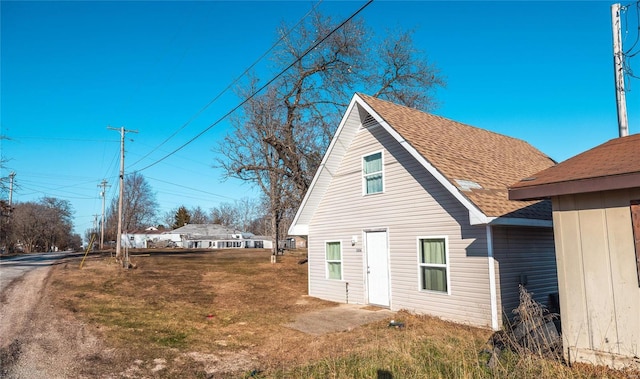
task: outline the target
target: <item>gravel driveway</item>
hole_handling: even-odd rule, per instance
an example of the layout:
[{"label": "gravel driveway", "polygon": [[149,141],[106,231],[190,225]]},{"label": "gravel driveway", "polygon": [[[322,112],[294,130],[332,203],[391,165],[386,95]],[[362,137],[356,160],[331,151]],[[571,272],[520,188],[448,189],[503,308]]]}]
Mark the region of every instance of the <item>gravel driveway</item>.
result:
[{"label": "gravel driveway", "polygon": [[[91,377],[83,374],[83,364],[97,355],[105,354],[100,347],[99,340],[81,323],[58,313],[51,304],[46,288],[52,264],[66,264],[59,255],[56,259],[40,260],[20,260],[12,262],[4,259],[0,271],[2,286],[0,294],[0,378],[74,378]],[[20,268],[12,271],[12,266]]]}]

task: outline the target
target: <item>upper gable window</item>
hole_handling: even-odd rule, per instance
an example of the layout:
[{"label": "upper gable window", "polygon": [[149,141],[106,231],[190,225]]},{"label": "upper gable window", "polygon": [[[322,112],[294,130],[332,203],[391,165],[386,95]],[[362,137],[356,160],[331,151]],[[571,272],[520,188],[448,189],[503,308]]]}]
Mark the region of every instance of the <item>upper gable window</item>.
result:
[{"label": "upper gable window", "polygon": [[383,171],[382,152],[379,152],[363,157],[363,190],[364,194],[373,194],[383,192]]}]

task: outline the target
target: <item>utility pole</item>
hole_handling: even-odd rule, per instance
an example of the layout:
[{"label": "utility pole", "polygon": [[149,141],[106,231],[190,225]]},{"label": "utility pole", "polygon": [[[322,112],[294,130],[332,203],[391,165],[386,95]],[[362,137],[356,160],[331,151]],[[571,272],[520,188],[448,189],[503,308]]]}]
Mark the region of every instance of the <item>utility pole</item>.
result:
[{"label": "utility pole", "polygon": [[98,186],[98,187],[102,187],[101,195],[102,199],[102,209],[101,224],[100,246],[100,250],[104,250],[104,235],[105,213],[105,203],[106,189],[108,185],[107,183],[108,183],[104,178],[103,180]]},{"label": "utility pole", "polygon": [[113,130],[119,130],[121,135],[121,160],[119,180],[119,190],[118,213],[118,225],[117,229],[116,252],[116,259],[122,258],[124,268],[127,269],[129,268],[129,259],[128,252],[129,251],[125,250],[125,256],[121,257],[122,212],[123,203],[124,187],[124,154],[125,150],[124,148],[125,134],[128,132],[137,133],[137,130],[126,130],[124,126],[120,128],[116,128],[108,127],[108,129]]},{"label": "utility pole", "polygon": [[99,215],[95,214],[94,215],[93,230],[92,234],[95,233],[97,233],[97,220]]},{"label": "utility pole", "polygon": [[9,211],[11,214],[12,199],[13,189],[14,179],[16,175],[16,173],[15,172],[11,172],[9,175],[10,180],[9,195],[9,199],[8,203],[9,207]]},{"label": "utility pole", "polygon": [[624,78],[623,55],[621,33],[621,23],[620,18],[621,4],[611,4],[611,11],[612,21],[613,41],[614,71],[616,95],[618,122],[619,136],[623,137],[628,135],[628,124],[624,83]]}]

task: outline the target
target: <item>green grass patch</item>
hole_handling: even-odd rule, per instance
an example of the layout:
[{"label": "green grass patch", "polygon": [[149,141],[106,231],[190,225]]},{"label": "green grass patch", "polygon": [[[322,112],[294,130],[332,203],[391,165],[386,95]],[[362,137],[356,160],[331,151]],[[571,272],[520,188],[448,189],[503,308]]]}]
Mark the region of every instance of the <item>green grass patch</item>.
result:
[{"label": "green grass patch", "polygon": [[152,340],[161,347],[176,348],[182,347],[186,345],[187,334],[183,332],[171,330],[161,330],[159,331],[155,331],[156,335]]}]

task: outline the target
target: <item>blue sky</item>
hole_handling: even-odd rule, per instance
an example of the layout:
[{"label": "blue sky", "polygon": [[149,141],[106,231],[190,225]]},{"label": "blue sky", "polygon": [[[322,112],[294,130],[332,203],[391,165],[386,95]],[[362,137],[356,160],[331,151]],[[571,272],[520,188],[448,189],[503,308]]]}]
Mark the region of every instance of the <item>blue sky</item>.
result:
[{"label": "blue sky", "polygon": [[[75,210],[75,230],[83,236],[101,210],[98,184],[105,178],[110,184],[107,201],[117,193],[119,134],[107,126],[138,130],[138,134],[127,134],[125,163],[131,169],[140,169],[180,146],[223,116],[241,100],[229,90],[203,112],[197,113],[276,42],[275,28],[284,22],[291,27],[318,2],[313,1],[205,2],[108,1],[36,2],[2,1],[0,5],[1,21],[0,133],[12,139],[1,141],[1,157],[9,159],[0,176],[16,171],[15,203],[50,196],[69,200]],[[380,32],[398,27],[415,30],[414,41],[447,80],[447,87],[436,93],[440,105],[433,113],[461,122],[526,140],[558,162],[618,136],[612,60],[611,1],[567,2],[444,2],[428,1],[394,2],[377,0],[357,16]],[[176,154],[142,172],[157,195],[161,214],[180,205],[210,208],[224,202],[258,195],[250,186],[235,180],[221,181],[222,171],[212,168],[215,158],[212,147],[220,142],[230,126],[225,120]],[[630,134],[640,133],[640,79],[626,78]],[[323,1],[317,9],[342,21],[363,5],[366,1]],[[623,48],[631,47],[637,36],[637,8],[631,3],[623,28]],[[272,77],[267,58],[254,69],[264,81]],[[640,55],[629,62],[640,77]],[[141,161],[151,151],[177,130],[177,135]]]}]

